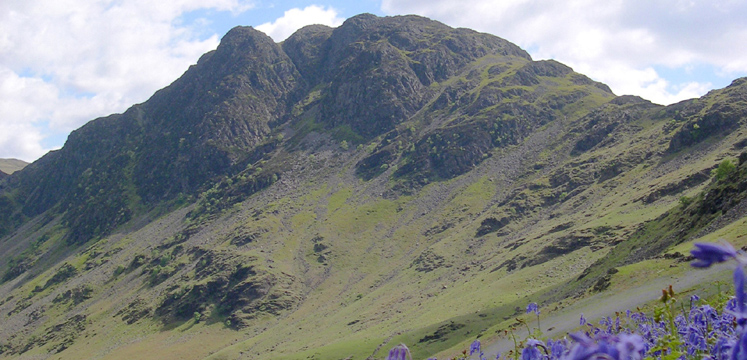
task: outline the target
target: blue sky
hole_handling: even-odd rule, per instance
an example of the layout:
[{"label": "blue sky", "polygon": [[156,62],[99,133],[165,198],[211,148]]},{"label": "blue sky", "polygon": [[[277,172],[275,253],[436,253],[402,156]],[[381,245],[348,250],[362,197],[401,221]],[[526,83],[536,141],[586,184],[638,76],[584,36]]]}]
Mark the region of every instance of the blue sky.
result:
[{"label": "blue sky", "polygon": [[208,36],[214,34],[224,34],[234,26],[243,25],[257,26],[265,23],[272,22],[284,16],[285,12],[291,9],[303,9],[313,5],[326,9],[333,9],[340,18],[344,19],[362,13],[370,13],[382,16],[386,16],[381,10],[379,1],[363,0],[361,1],[336,1],[320,2],[298,1],[270,2],[272,1],[254,2],[253,9],[237,14],[233,14],[229,11],[219,11],[200,9],[185,14],[176,20],[186,23],[193,23],[201,19],[208,19],[210,22],[203,36]]},{"label": "blue sky", "polygon": [[175,80],[204,53],[215,48],[223,34],[236,25],[253,26],[280,41],[302,26],[315,23],[338,27],[346,18],[366,12],[381,16],[415,14],[429,17],[455,27],[466,27],[500,36],[524,48],[536,59],[555,59],[594,79],[608,84],[616,94],[635,94],[661,104],[668,104],[705,94],[709,90],[726,86],[735,78],[747,75],[747,2],[740,0],[613,0],[602,2],[594,0],[465,0],[458,2],[450,0],[273,1],[228,0],[5,0],[0,3],[0,158],[17,158],[31,162],[48,151],[62,147],[69,132],[95,118],[123,111],[134,104],[147,100],[154,92]]}]

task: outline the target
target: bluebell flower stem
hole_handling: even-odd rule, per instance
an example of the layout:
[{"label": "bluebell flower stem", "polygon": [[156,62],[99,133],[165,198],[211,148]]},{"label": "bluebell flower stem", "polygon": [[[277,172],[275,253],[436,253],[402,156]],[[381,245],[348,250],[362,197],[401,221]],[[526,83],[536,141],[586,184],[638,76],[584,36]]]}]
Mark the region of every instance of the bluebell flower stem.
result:
[{"label": "bluebell flower stem", "polygon": [[519,346],[516,340],[515,336],[513,332],[513,328],[511,329],[510,330],[510,334],[514,344],[514,359],[517,360],[518,360],[519,354]]}]

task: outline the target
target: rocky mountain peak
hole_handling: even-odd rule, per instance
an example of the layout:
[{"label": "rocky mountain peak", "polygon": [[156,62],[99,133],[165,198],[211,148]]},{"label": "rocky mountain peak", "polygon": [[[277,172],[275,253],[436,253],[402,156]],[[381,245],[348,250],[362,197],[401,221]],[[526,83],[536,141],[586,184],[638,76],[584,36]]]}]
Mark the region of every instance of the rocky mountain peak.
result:
[{"label": "rocky mountain peak", "polygon": [[312,25],[301,28],[280,44],[283,50],[292,60],[298,70],[306,81],[310,84],[318,84],[323,76],[323,72],[320,66],[324,54],[323,47],[326,41],[332,34],[333,28],[322,25]]},{"label": "rocky mountain peak", "polygon": [[[530,60],[529,54],[501,38],[464,29],[454,29],[436,21],[417,16],[404,16],[380,18],[370,14],[364,14],[348,19],[344,24],[330,32],[319,28],[305,30],[289,38],[284,45],[302,73],[312,75],[307,79],[312,86],[323,85],[323,92],[319,106],[322,121],[332,128],[343,126],[348,126],[360,136],[365,139],[387,132],[420,110],[436,93],[436,88],[429,88],[464,70],[466,65],[480,58],[490,55],[519,58],[525,60]],[[301,49],[298,39],[311,37],[312,31],[315,36]],[[307,70],[314,68],[322,70],[315,72]]]}]

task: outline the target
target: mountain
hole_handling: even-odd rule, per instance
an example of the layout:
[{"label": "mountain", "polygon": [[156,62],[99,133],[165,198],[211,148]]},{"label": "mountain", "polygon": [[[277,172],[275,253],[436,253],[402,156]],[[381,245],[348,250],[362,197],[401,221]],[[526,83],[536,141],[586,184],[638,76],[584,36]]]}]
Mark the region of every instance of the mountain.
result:
[{"label": "mountain", "polygon": [[629,267],[664,266],[684,273],[681,257],[668,255],[679,245],[741,227],[745,136],[747,79],[737,79],[727,88],[667,107],[633,96],[615,96],[609,88],[554,60],[534,61],[524,50],[500,38],[414,16],[380,18],[366,13],[349,19],[341,27],[307,26],[279,44],[250,27],[234,28],[178,80],[125,112],[93,120],[70,135],[64,146],[0,181],[0,318],[0,356],[31,358],[252,358],[379,358],[393,344],[406,341],[418,358],[449,353],[477,335],[491,336],[505,328],[530,300],[561,309],[564,302],[616,286]]},{"label": "mountain", "polygon": [[0,159],[0,172],[5,173],[3,174],[9,175],[24,168],[29,164],[21,160],[15,159]]}]

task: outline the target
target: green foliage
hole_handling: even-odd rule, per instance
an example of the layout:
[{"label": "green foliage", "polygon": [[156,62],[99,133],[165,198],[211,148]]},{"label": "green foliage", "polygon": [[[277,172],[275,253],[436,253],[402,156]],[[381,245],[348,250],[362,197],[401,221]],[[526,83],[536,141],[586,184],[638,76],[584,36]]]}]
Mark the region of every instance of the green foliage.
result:
[{"label": "green foliage", "polygon": [[334,139],[341,142],[343,141],[352,143],[359,144],[363,143],[366,139],[360,135],[349,125],[345,124],[337,127],[333,129],[332,134]]},{"label": "green foliage", "polygon": [[132,206],[135,201],[130,199],[134,196],[132,189],[128,185],[130,178],[132,157],[128,154],[122,154],[114,158],[103,161],[95,166],[96,172],[92,167],[83,172],[74,190],[66,200],[66,209],[63,221],[70,230],[67,239],[69,244],[82,244],[94,238],[107,235],[118,226],[123,224],[131,219],[133,212]]},{"label": "green foliage", "polygon": [[722,281],[715,281],[716,289],[716,294],[704,302],[709,305],[715,309],[719,312],[723,312],[724,309],[727,303],[733,297],[728,292],[722,291],[722,287],[729,289],[732,285]]},{"label": "green foliage", "polygon": [[50,279],[45,283],[44,287],[45,289],[58,284],[62,283],[78,274],[78,270],[73,266],[68,263],[64,263]]},{"label": "green foliage", "polygon": [[4,193],[0,195],[0,237],[4,236],[14,229],[19,224],[25,220],[25,216],[19,211],[19,206],[15,201],[11,195]]},{"label": "green foliage", "polygon": [[682,196],[679,198],[679,202],[682,207],[682,208],[686,208],[692,203],[694,199],[690,197],[686,196]]},{"label": "green foliage", "polygon": [[152,259],[142,271],[148,276],[146,282],[151,286],[157,285],[169,278],[179,271],[186,264],[176,261],[173,253],[169,254],[163,254],[158,251],[154,251],[152,254]]},{"label": "green foliage", "polygon": [[367,145],[365,149],[367,153],[373,153],[379,145],[377,142],[373,142],[368,145]]},{"label": "green foliage", "polygon": [[658,322],[666,322],[668,331],[666,335],[659,337],[655,346],[649,351],[652,353],[659,351],[666,355],[661,359],[673,360],[681,358],[684,354],[680,349],[683,343],[683,340],[678,332],[675,323],[675,318],[679,315],[675,305],[676,303],[675,294],[670,284],[668,290],[663,288],[661,300],[662,305],[654,309],[654,320]]},{"label": "green foliage", "polygon": [[5,282],[15,278],[36,264],[37,259],[42,253],[42,246],[50,240],[50,234],[45,234],[40,237],[31,243],[31,245],[20,254],[10,259],[7,265],[7,269],[0,280],[0,282]]},{"label": "green foliage", "polygon": [[70,303],[70,307],[75,306],[91,298],[92,298],[94,290],[90,285],[86,284],[66,291],[58,295],[53,299],[53,303]]},{"label": "green foliage", "polygon": [[724,159],[717,168],[712,171],[712,175],[718,180],[722,180],[736,169],[736,167],[733,162],[729,159]]},{"label": "green foliage", "polygon": [[231,208],[235,204],[245,200],[252,195],[266,188],[279,181],[283,172],[288,165],[281,156],[272,161],[260,160],[251,165],[251,164],[246,165],[242,171],[235,175],[226,177],[216,183],[209,189],[200,194],[196,207],[188,215],[190,219],[201,222]]},{"label": "green foliage", "polygon": [[115,277],[119,277],[118,276],[125,272],[126,268],[122,265],[118,265],[115,269],[113,273],[114,278]]}]

